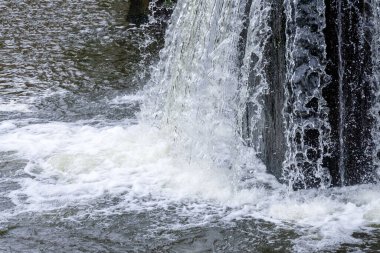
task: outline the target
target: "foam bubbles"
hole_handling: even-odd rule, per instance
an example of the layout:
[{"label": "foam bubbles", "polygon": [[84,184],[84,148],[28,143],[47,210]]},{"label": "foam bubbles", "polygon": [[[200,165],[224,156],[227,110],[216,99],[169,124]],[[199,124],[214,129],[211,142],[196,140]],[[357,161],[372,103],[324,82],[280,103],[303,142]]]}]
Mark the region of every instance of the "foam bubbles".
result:
[{"label": "foam bubbles", "polygon": [[[233,190],[229,185],[230,179],[229,170],[216,172],[209,164],[182,160],[171,154],[170,141],[157,129],[141,125],[125,127],[116,126],[99,128],[61,123],[49,123],[51,124],[33,125],[12,130],[1,136],[0,147],[1,151],[16,151],[23,157],[29,160],[28,166],[24,170],[29,174],[36,176],[36,180],[25,179],[22,183],[24,193],[29,196],[29,203],[46,199],[51,200],[57,197],[58,203],[62,197],[64,203],[73,197],[74,200],[92,198],[101,195],[105,192],[118,194],[123,192],[141,197],[153,194],[169,196],[174,199],[189,198],[203,198],[223,201],[231,197]],[[52,182],[47,183],[42,179],[55,178]]]},{"label": "foam bubbles", "polygon": [[28,160],[27,166],[23,169],[30,177],[17,178],[21,188],[10,192],[9,196],[16,205],[15,213],[29,211],[39,212],[49,210],[63,208],[69,205],[85,205],[107,196],[120,198],[121,202],[115,207],[106,207],[104,213],[111,213],[115,210],[132,211],[149,208],[163,208],[174,203],[192,206],[191,209],[184,209],[188,215],[202,215],[210,221],[214,219],[229,221],[250,217],[298,228],[300,236],[294,243],[294,250],[300,252],[312,249],[323,249],[345,243],[359,242],[351,236],[353,232],[380,224],[380,191],[378,186],[370,185],[321,190],[305,190],[297,192],[289,192],[284,186],[273,183],[273,177],[262,172],[262,164],[250,164],[257,176],[249,179],[246,187],[238,186],[232,169],[215,168],[205,160],[189,160],[188,156],[178,153],[167,134],[157,128],[141,124],[126,126],[115,125],[99,127],[89,126],[77,123],[61,123],[33,124],[18,128],[13,122],[3,122],[0,126],[4,131],[0,131],[0,151],[15,151],[17,157]]},{"label": "foam bubbles", "polygon": [[14,101],[13,100],[7,103],[5,102],[1,102],[1,99],[0,102],[0,112],[31,112],[30,106],[26,104],[20,103],[18,103]]}]

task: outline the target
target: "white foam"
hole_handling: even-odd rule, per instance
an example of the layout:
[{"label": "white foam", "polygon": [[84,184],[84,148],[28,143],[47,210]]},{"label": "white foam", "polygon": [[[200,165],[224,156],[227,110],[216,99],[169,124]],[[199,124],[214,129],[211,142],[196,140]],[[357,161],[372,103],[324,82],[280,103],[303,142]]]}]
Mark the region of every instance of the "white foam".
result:
[{"label": "white foam", "polygon": [[[227,221],[248,217],[261,218],[272,222],[304,227],[305,232],[295,243],[295,251],[315,250],[358,241],[351,236],[354,231],[380,224],[380,190],[378,186],[367,185],[326,190],[311,190],[295,192],[287,192],[285,188],[272,182],[273,177],[262,173],[251,180],[251,188],[237,187],[232,170],[215,168],[205,161],[191,161],[174,150],[171,139],[159,129],[144,125],[95,127],[69,123],[36,124],[18,128],[11,121],[0,124],[0,129],[7,129],[0,132],[0,151],[16,151],[20,158],[30,160],[24,171],[35,177],[18,179],[22,188],[11,192],[10,197],[21,211],[38,211],[59,208],[69,205],[84,204],[105,195],[118,196],[124,198],[118,207],[124,210],[132,210],[165,206],[169,203],[192,203],[191,212],[200,213],[208,220],[216,215]],[[257,172],[261,171],[261,164],[257,164]],[[269,190],[263,185],[270,185]],[[112,212],[112,206],[107,212]]]},{"label": "white foam", "polygon": [[[162,58],[145,93],[146,98],[141,118],[151,124],[160,119],[161,130],[147,125],[92,127],[77,123],[65,123],[31,124],[22,128],[12,121],[0,122],[0,151],[16,151],[19,158],[28,160],[28,165],[22,170],[33,177],[18,178],[21,188],[11,192],[9,196],[16,205],[15,213],[22,211],[41,211],[88,203],[100,199],[106,195],[115,196],[123,200],[116,207],[105,207],[107,212],[113,212],[112,208],[125,211],[165,207],[170,203],[189,205],[186,211],[189,216],[204,217],[203,221],[221,220],[226,221],[251,217],[297,228],[301,236],[295,243],[295,251],[303,252],[330,247],[346,242],[358,242],[351,235],[355,231],[380,223],[379,187],[370,185],[335,189],[289,192],[275,181],[274,177],[265,173],[265,167],[255,159],[254,152],[243,146],[239,136],[239,106],[235,103],[239,94],[239,72],[234,64],[238,54],[237,45],[239,41],[244,8],[237,8],[232,2],[220,1],[180,1],[174,13],[172,25],[167,34],[166,46],[162,53]],[[139,95],[127,95],[112,99],[109,104],[136,104],[144,98]],[[4,103],[0,102],[0,111],[30,111],[27,105],[14,102]],[[256,53],[261,57],[261,52],[257,47],[246,49]],[[253,7],[265,2],[255,1]],[[253,34],[259,33],[255,29],[249,32]],[[260,8],[252,9],[255,13]],[[51,91],[45,95],[50,97]]]},{"label": "white foam", "polygon": [[14,122],[10,121],[3,121],[1,122],[0,123],[0,132],[7,131],[11,130],[16,128],[16,126]]},{"label": "white foam", "polygon": [[34,202],[40,206],[41,199],[50,202],[53,198],[59,201],[62,197],[62,203],[72,200],[76,201],[99,196],[107,192],[118,194],[122,192],[127,192],[140,197],[154,194],[158,196],[165,195],[173,199],[192,198],[203,198],[224,201],[230,199],[233,194],[233,189],[230,183],[230,171],[216,171],[207,164],[180,160],[171,154],[170,143],[158,129],[140,125],[125,128],[118,126],[98,128],[61,123],[52,123],[41,125],[31,125],[11,131],[1,136],[0,145],[0,151],[17,151],[22,157],[31,160],[25,169],[28,173],[37,176],[40,180],[25,179],[23,183],[23,192],[29,196],[29,204]]},{"label": "white foam", "polygon": [[0,112],[31,112],[30,106],[28,104],[18,103],[17,102],[12,100],[13,101],[8,102],[8,103],[0,101]]},{"label": "white foam", "polygon": [[114,98],[110,101],[110,104],[133,104],[142,102],[143,98],[143,96],[141,95],[131,94],[133,95],[128,95],[118,96]]}]

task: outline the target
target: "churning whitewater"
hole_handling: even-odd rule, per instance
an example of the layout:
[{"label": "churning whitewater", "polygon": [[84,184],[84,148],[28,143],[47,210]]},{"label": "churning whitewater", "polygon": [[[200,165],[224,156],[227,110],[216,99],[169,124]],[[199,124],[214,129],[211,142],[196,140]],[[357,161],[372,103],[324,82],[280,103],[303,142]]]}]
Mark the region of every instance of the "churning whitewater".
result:
[{"label": "churning whitewater", "polygon": [[[230,228],[240,221],[255,221],[273,225],[273,231],[265,232],[267,237],[290,241],[288,248],[276,247],[285,252],[333,252],[345,244],[351,251],[369,250],[360,245],[376,240],[380,221],[380,187],[375,184],[366,184],[329,188],[333,179],[323,164],[323,156],[334,151],[328,143],[332,129],[328,122],[328,105],[321,89],[329,84],[313,80],[313,88],[303,93],[297,84],[304,73],[326,77],[326,59],[323,29],[326,25],[323,13],[326,7],[323,1],[315,1],[310,8],[315,11],[313,31],[300,26],[294,19],[302,19],[303,11],[294,12],[294,8],[302,6],[298,1],[287,1],[283,6],[288,29],[296,32],[287,34],[287,41],[284,45],[284,60],[291,62],[284,71],[284,79],[290,80],[289,89],[283,90],[283,98],[274,99],[285,115],[280,121],[285,125],[282,139],[288,148],[284,147],[283,161],[270,163],[272,167],[281,163],[281,168],[268,168],[266,161],[272,159],[262,155],[273,140],[267,139],[266,107],[274,77],[268,76],[268,49],[273,43],[273,2],[264,0],[192,0],[178,0],[165,35],[165,44],[156,63],[150,67],[150,79],[142,89],[132,94],[114,93],[95,102],[111,108],[129,107],[131,111],[140,106],[136,116],[106,119],[99,117],[65,120],[38,118],[41,96],[45,99],[63,97],[72,91],[54,89],[19,98],[0,99],[0,112],[28,116],[23,118],[11,117],[0,121],[0,158],[4,164],[14,164],[17,169],[0,171],[0,184],[13,185],[2,192],[12,202],[0,210],[0,235],[16,226],[11,223],[29,214],[44,216],[57,212],[64,223],[68,221],[78,224],[84,220],[91,219],[112,223],[108,217],[130,213],[138,215],[148,212],[158,220],[152,225],[142,225],[148,227],[145,242],[163,236],[164,246],[174,239],[162,231],[175,231],[176,236],[189,229],[221,227]],[[300,144],[296,141],[300,128],[303,136],[315,130],[319,133],[314,151],[321,149],[324,155],[306,160],[316,166],[312,173],[312,183],[308,182],[297,163],[297,155],[311,151],[306,139]],[[313,97],[319,101],[319,107],[307,121],[294,111],[303,110]],[[309,55],[301,36],[311,36],[310,42],[320,45],[314,58]],[[373,47],[379,51],[379,30],[373,36]],[[248,242],[243,251],[258,251],[254,242]],[[177,252],[190,252],[197,247],[191,248],[177,248]],[[373,13],[380,12],[379,4],[373,1]],[[342,137],[337,145],[341,148],[337,152],[345,152]],[[150,251],[139,244],[132,251]],[[305,47],[301,53],[295,48],[299,43]],[[378,58],[374,52],[374,65],[379,67]],[[132,221],[124,228],[131,229],[136,225]],[[380,19],[374,14],[373,22],[378,24]],[[244,239],[254,232],[243,232]],[[147,37],[145,43],[150,44],[153,38]],[[299,187],[310,184],[318,188]],[[342,160],[338,169],[344,170]],[[375,145],[378,138],[374,131]],[[358,232],[367,236],[357,237]]]}]

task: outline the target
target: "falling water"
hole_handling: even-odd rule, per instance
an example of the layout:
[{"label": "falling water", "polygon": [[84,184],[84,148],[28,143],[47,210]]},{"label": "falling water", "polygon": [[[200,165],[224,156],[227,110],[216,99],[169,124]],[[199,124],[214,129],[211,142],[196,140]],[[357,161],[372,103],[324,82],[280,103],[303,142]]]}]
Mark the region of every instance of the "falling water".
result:
[{"label": "falling water", "polygon": [[343,186],[345,180],[344,159],[345,161],[344,140],[344,127],[345,107],[343,89],[344,70],[343,61],[342,48],[343,44],[342,39],[342,4],[339,0],[337,4],[338,14],[337,20],[338,32],[338,57],[339,55],[338,64],[338,74],[339,78],[338,82],[339,86],[339,102],[340,100],[339,107],[339,125],[338,123],[339,132],[338,136],[339,142],[339,160],[338,165],[340,177],[340,181]]},{"label": "falling water", "polygon": [[[235,172],[251,171],[246,162],[255,160],[253,153],[264,162],[269,172],[294,189],[370,182],[372,166],[367,154],[373,145],[368,135],[372,120],[368,109],[372,102],[346,98],[355,94],[355,90],[362,89],[366,97],[369,90],[367,80],[369,65],[364,64],[363,76],[351,81],[352,67],[356,58],[361,59],[367,50],[364,37],[369,31],[369,12],[359,12],[356,6],[344,8],[351,13],[345,14],[339,1],[327,5],[321,0],[305,3],[301,1],[285,1],[283,5],[274,1],[232,1],[193,2],[179,1],[167,32],[165,49],[161,53],[160,61],[153,72],[153,77],[145,90],[146,98],[142,111],[143,118],[166,130],[171,135],[179,153],[188,155],[188,161],[202,159],[221,168],[234,168]],[[353,133],[358,129],[355,124],[361,124],[358,114],[352,111],[354,105],[361,102],[368,126],[362,135]],[[358,35],[344,36],[343,31],[354,28]],[[361,139],[363,151],[352,151],[355,147]],[[348,56],[349,49],[359,51],[353,58]],[[355,28],[352,23],[355,17],[360,21]],[[330,37],[335,38],[338,44],[332,44]],[[355,156],[360,159],[352,165]],[[359,169],[360,165],[369,169]],[[351,44],[358,45],[350,49]],[[336,18],[338,23],[331,23]]]},{"label": "falling water", "polygon": [[284,113],[286,129],[285,132],[287,149],[285,165],[285,175],[290,184],[301,184],[303,188],[308,185],[319,186],[323,187],[329,185],[328,173],[323,166],[323,157],[329,154],[329,138],[330,126],[327,120],[328,110],[326,107],[326,102],[322,96],[322,90],[325,85],[326,79],[325,67],[326,59],[325,45],[323,31],[326,26],[324,12],[325,6],[323,1],[319,0],[306,3],[299,1],[286,1],[285,10],[287,18],[287,36],[286,51],[287,67],[286,71],[287,81],[287,88],[285,88],[286,104],[283,113]]},{"label": "falling water", "polygon": [[[265,54],[265,47],[268,42],[270,35],[270,28],[268,23],[270,8],[266,1],[251,1],[249,8],[249,12],[246,18],[247,20],[246,35],[243,39],[244,47],[244,55],[241,73],[241,99],[240,114],[238,118],[242,120],[238,124],[242,126],[242,135],[247,145],[252,146],[257,150],[260,150],[264,140],[263,140],[259,130],[264,128],[263,123],[260,119],[263,117],[265,108],[261,102],[263,99],[263,95],[268,92],[268,85],[265,73],[265,66],[266,62],[264,52]],[[256,85],[250,85],[253,81]]]},{"label": "falling water", "polygon": [[177,148],[177,153],[187,154],[188,161],[203,159],[221,168],[229,168],[233,167],[242,145],[238,132],[238,107],[237,102],[239,91],[238,47],[240,32],[242,28],[245,1],[231,1],[217,0],[215,1],[180,1],[177,5],[171,21],[171,26],[167,32],[165,49],[161,53],[161,59],[151,81],[148,85],[148,95],[143,106],[142,113],[150,121],[154,121],[171,135]]},{"label": "falling water", "polygon": [[374,159],[375,164],[377,168],[377,173],[380,177],[380,145],[375,145],[380,143],[380,86],[379,88],[380,82],[380,2],[375,0],[371,2],[373,9],[373,17],[372,24],[374,32],[373,31],[372,50],[373,48],[372,55],[373,73],[373,77],[374,105],[372,109],[372,114],[375,119],[376,120],[372,131],[372,135],[374,140],[375,146],[372,156]]},{"label": "falling water", "polygon": [[[0,106],[0,251],[30,252],[30,250],[76,252],[87,250],[95,252],[192,252],[197,251],[230,252],[322,252],[379,250],[380,191],[374,171],[379,168],[380,136],[379,126],[380,96],[380,3],[373,1],[181,0],[177,2],[165,35],[165,44],[158,57],[154,57],[160,46],[162,26],[160,15],[167,17],[156,5],[165,1],[155,0],[148,6],[153,15],[140,18],[138,24],[128,23],[121,9],[129,9],[127,2],[108,0],[69,1],[62,4],[59,0],[41,1],[37,4],[22,0],[3,3],[0,7],[9,10],[12,16],[0,32],[12,38],[0,43],[5,65],[0,66],[2,95]],[[39,16],[48,25],[41,31]],[[51,44],[42,51],[41,47],[47,40]],[[15,36],[30,32],[32,36]]]}]

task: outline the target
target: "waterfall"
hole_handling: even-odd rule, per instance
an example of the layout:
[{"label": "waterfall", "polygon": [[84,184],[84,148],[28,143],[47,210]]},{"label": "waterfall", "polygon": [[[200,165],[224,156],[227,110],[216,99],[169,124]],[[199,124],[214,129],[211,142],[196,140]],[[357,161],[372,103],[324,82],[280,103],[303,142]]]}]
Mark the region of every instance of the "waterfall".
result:
[{"label": "waterfall", "polygon": [[[374,30],[372,42],[373,54],[372,53],[373,76],[374,105],[371,112],[375,120],[375,123],[372,132],[373,139],[375,144],[380,144],[380,2],[375,0],[372,1],[373,11],[373,23],[372,25]],[[380,175],[380,145],[375,145],[374,152],[373,150],[372,156],[377,169],[377,174]]]},{"label": "waterfall", "polygon": [[324,186],[329,183],[328,174],[323,166],[323,157],[329,153],[329,138],[330,126],[326,119],[328,114],[326,106],[326,102],[322,96],[322,90],[325,85],[326,79],[325,66],[326,62],[325,43],[323,33],[325,26],[325,17],[324,12],[325,6],[323,0],[318,0],[305,3],[302,1],[285,1],[287,43],[286,41],[286,60],[287,64],[286,75],[286,86],[285,90],[286,102],[284,110],[285,123],[286,127],[285,133],[287,146],[284,174],[288,181],[296,187],[317,186]]},{"label": "waterfall", "polygon": [[332,154],[326,164],[331,173],[333,184],[338,185],[349,185],[374,181],[374,174],[373,149],[377,142],[370,136],[375,122],[370,110],[374,105],[373,77],[376,66],[371,60],[371,55],[375,53],[375,48],[371,45],[376,36],[372,22],[376,20],[374,13],[375,8],[374,4],[367,1],[332,1],[326,8],[326,27],[325,32],[327,57],[329,61],[325,70],[331,78],[324,92],[324,96],[328,102],[329,111],[329,121],[331,126]]},{"label": "waterfall", "polygon": [[172,136],[175,147],[177,153],[185,154],[190,163],[195,160],[207,161],[217,167],[230,168],[234,166],[234,162],[240,155],[240,148],[243,146],[238,131],[238,117],[239,74],[240,70],[238,62],[240,33],[242,29],[244,12],[246,2],[239,0],[220,0],[206,1],[198,0],[196,1],[179,1],[173,14],[170,26],[167,32],[165,49],[161,53],[161,58],[153,72],[153,76],[146,90],[146,101],[142,109],[142,118],[147,118]]},{"label": "waterfall", "polygon": [[165,37],[165,48],[161,51],[160,60],[152,70],[152,78],[144,90],[145,102],[141,111],[141,118],[163,130],[171,137],[177,154],[186,154],[188,161],[201,160],[220,168],[235,169],[240,181],[247,170],[251,171],[258,157],[266,166],[266,170],[294,189],[338,185],[349,185],[376,181],[375,170],[379,154],[378,113],[380,106],[378,91],[379,73],[379,4],[375,1],[354,1],[233,0],[187,1],[178,1]]},{"label": "waterfall", "polygon": [[246,13],[247,22],[242,35],[242,41],[243,45],[241,48],[243,57],[241,65],[240,94],[240,108],[238,118],[240,120],[241,132],[245,144],[252,147],[258,151],[262,150],[265,145],[265,141],[261,132],[265,129],[264,123],[261,119],[265,116],[265,106],[263,102],[265,96],[269,90],[269,86],[266,74],[266,68],[267,62],[265,53],[270,37],[271,29],[268,22],[270,18],[270,6],[267,1],[259,0],[247,2]]},{"label": "waterfall", "polygon": [[341,1],[338,1],[337,6],[338,11],[337,20],[337,28],[338,32],[337,36],[338,42],[338,90],[339,98],[339,125],[338,123],[339,130],[338,137],[339,141],[338,145],[339,153],[339,160],[338,165],[341,185],[345,179],[344,160],[345,154],[344,148],[345,150],[344,143],[344,121],[345,107],[343,90],[344,82],[343,84],[344,75],[344,71],[342,50],[343,44],[342,37],[343,33],[342,28],[342,5]]}]

